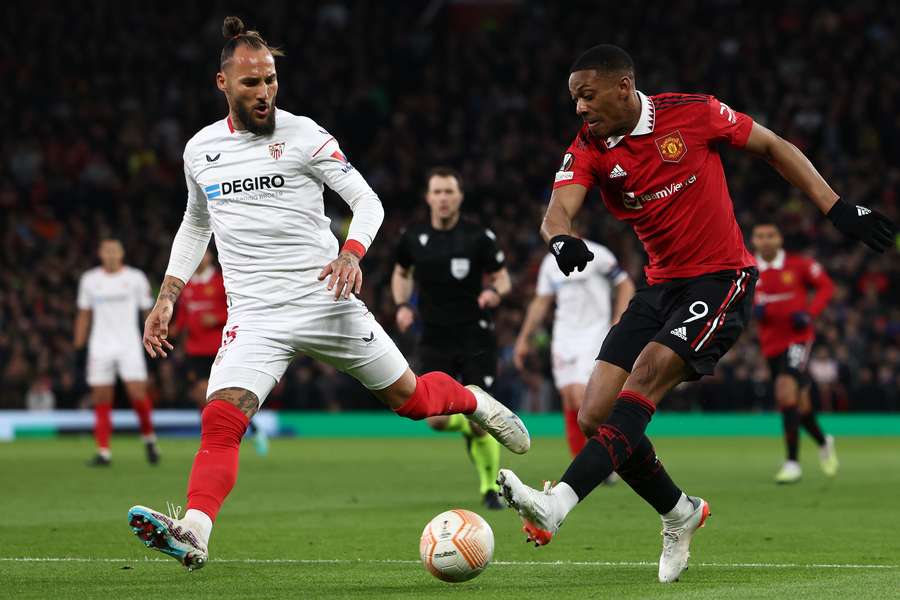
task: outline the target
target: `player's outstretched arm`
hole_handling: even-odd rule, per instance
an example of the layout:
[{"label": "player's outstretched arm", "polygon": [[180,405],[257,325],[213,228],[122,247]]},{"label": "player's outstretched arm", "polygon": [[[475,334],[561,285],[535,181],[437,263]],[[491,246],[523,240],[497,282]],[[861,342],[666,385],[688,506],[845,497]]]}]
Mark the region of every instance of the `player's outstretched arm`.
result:
[{"label": "player's outstretched arm", "polygon": [[567,276],[576,269],[581,272],[594,257],[593,253],[589,251],[584,241],[572,235],[572,221],[583,203],[588,188],[578,183],[557,188],[552,192],[550,202],[541,227],[541,233],[547,243],[561,271]]},{"label": "player's outstretched arm", "polygon": [[156,302],[145,322],[143,338],[143,344],[148,354],[153,358],[159,356],[167,358],[167,350],[172,351],[174,348],[168,340],[168,328],[173,314],[175,303],[185,285],[185,282],[171,275],[166,275],[162,285]]},{"label": "player's outstretched arm", "polygon": [[882,252],[892,244],[897,232],[896,225],[883,215],[874,210],[842,201],[838,195],[828,184],[804,154],[794,145],[758,123],[754,123],[744,150],[765,159],[781,174],[783,178],[806,194],[822,213],[826,215],[836,228],[849,237],[864,243],[877,252]]}]

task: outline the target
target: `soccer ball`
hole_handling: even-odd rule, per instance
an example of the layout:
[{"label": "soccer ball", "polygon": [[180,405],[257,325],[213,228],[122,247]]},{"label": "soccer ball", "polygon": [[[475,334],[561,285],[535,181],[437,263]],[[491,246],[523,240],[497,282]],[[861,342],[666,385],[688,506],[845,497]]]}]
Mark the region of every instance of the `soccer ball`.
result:
[{"label": "soccer ball", "polygon": [[489,525],[480,515],[467,510],[455,509],[438,514],[426,526],[420,539],[420,557],[426,569],[437,578],[447,582],[460,582],[469,580],[477,576],[485,569],[492,559],[494,547],[494,535]]}]

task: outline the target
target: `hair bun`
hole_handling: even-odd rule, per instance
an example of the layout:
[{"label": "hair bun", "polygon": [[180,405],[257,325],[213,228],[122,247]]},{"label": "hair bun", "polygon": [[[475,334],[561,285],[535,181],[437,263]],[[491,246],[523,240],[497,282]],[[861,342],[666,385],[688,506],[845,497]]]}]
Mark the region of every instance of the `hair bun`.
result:
[{"label": "hair bun", "polygon": [[225,39],[230,39],[238,35],[245,33],[246,29],[244,23],[239,17],[233,16],[227,16],[224,20],[222,30],[223,35]]}]

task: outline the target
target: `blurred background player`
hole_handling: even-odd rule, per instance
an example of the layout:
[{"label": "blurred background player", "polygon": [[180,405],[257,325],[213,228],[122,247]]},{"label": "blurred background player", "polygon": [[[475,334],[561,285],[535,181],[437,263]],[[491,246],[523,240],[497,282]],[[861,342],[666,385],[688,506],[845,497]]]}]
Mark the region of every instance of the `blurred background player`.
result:
[{"label": "blurred background player", "polygon": [[[170,331],[173,336],[184,335],[185,375],[189,386],[189,396],[201,411],[205,408],[209,374],[222,340],[222,331],[227,319],[227,299],[222,274],[215,264],[212,251],[207,249],[196,271],[184,288],[180,301],[176,306],[175,319]],[[252,419],[247,429],[254,435],[254,445],[258,454],[266,455],[268,451],[268,440],[264,430],[255,426]]]},{"label": "blurred background player", "polygon": [[793,483],[800,480],[802,472],[798,459],[798,432],[801,424],[819,446],[820,463],[824,474],[833,477],[837,473],[838,465],[833,436],[824,434],[816,418],[810,396],[811,379],[808,374],[807,368],[815,333],[812,321],[823,311],[833,294],[834,285],[820,264],[808,257],[786,253],[783,248],[783,237],[774,223],[759,223],[753,227],[752,241],[760,274],[755,296],[754,315],[757,320],[761,352],[768,361],[774,385],[775,400],[782,414],[786,451],[786,461],[775,477],[776,483]]},{"label": "blurred background player", "polygon": [[[525,360],[531,349],[530,341],[534,332],[544,320],[552,303],[556,302],[553,324],[551,351],[554,382],[560,395],[564,417],[566,438],[573,458],[580,452],[587,440],[578,424],[577,417],[598,352],[611,326],[617,323],[634,294],[635,286],[609,249],[593,241],[585,240],[586,245],[595,257],[583,271],[576,271],[567,277],[560,271],[552,254],[548,253],[541,262],[538,274],[535,296],[529,305],[514,347],[514,363],[521,372],[525,369]],[[618,477],[612,473],[606,483],[613,483]]]},{"label": "blurred background player", "polygon": [[145,318],[153,304],[148,280],[144,273],[123,263],[124,251],[119,239],[108,238],[101,241],[98,254],[102,264],[85,272],[80,280],[77,298],[78,311],[74,329],[74,348],[80,352],[87,346],[87,382],[90,387],[95,414],[94,434],[98,451],[89,464],[93,466],[105,466],[111,463],[110,438],[112,428],[111,413],[117,376],[122,380],[127,395],[138,418],[142,439],[145,443],[147,460],[152,464],[157,464],[160,458],[152,421],[152,404],[147,394],[147,371],[142,345],[138,318]]},{"label": "blurred background player", "polygon": [[[475,383],[490,392],[497,375],[497,346],[490,311],[498,306],[511,287],[509,274],[504,265],[504,257],[491,230],[461,217],[460,209],[464,196],[461,175],[451,167],[436,167],[429,172],[425,197],[430,210],[430,222],[412,225],[406,229],[399,240],[391,283],[392,295],[397,306],[396,323],[400,332],[407,332],[417,315],[409,303],[417,283],[420,297],[419,310],[423,329],[419,347],[420,369],[424,371],[444,371],[465,384]],[[501,509],[496,481],[500,452],[499,443],[460,414],[430,417],[427,422],[434,430],[462,432],[469,456],[479,475],[479,489],[484,505],[492,509]]]}]

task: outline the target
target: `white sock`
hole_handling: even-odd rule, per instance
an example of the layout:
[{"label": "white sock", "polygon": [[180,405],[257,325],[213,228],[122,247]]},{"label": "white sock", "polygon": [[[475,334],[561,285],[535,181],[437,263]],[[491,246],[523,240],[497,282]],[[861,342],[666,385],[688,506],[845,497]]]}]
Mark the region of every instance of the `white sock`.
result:
[{"label": "white sock", "polygon": [[195,509],[188,509],[185,514],[183,521],[189,522],[197,531],[201,535],[201,540],[207,547],[210,538],[213,522],[209,516],[203,512]]},{"label": "white sock", "polygon": [[97,454],[107,460],[111,459],[111,452],[109,448],[98,448]]},{"label": "white sock", "polygon": [[157,442],[157,438],[155,434],[154,432],[154,434],[142,435],[141,437],[143,442],[148,443],[155,443]]},{"label": "white sock", "polygon": [[562,520],[578,503],[579,499],[576,493],[570,485],[564,482],[561,482],[553,487],[553,496],[558,499],[558,507],[563,511],[561,515],[559,515]]},{"label": "white sock", "polygon": [[799,462],[794,460],[786,460],[785,462],[785,466],[799,467]]},{"label": "white sock", "polygon": [[661,516],[663,519],[669,521],[674,521],[683,520],[695,510],[695,506],[690,500],[687,495],[682,492],[681,496],[673,509]]}]

